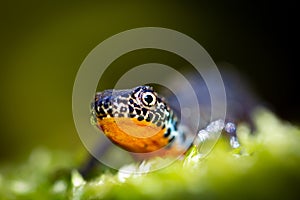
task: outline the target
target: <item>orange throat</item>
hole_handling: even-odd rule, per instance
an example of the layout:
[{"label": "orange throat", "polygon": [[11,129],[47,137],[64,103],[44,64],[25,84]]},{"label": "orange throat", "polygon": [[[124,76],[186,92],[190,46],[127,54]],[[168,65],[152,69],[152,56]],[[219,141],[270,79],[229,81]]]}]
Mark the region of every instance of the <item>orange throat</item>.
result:
[{"label": "orange throat", "polygon": [[124,118],[126,117],[118,118],[110,118],[101,119],[103,120],[98,119],[98,127],[102,129],[106,136],[114,143],[124,149],[134,153],[147,153],[156,151],[162,149],[168,145],[168,139],[164,137],[164,132],[165,134],[166,128],[158,127],[150,122],[143,121],[139,121],[135,118]]}]

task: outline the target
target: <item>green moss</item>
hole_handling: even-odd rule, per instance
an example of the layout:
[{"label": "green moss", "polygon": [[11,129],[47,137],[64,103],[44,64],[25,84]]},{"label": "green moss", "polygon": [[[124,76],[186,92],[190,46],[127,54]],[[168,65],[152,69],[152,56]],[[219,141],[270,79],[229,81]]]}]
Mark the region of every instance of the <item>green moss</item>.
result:
[{"label": "green moss", "polygon": [[[243,146],[238,150],[231,150],[225,141],[220,140],[211,153],[205,158],[200,158],[196,148],[192,149],[186,156],[184,160],[178,161],[166,168],[142,175],[134,174],[123,178],[121,173],[106,172],[88,181],[83,179],[79,173],[73,169],[78,161],[68,152],[58,152],[42,149],[34,150],[27,161],[20,165],[2,166],[0,170],[0,199],[130,199],[258,199],[288,199],[297,195],[300,184],[300,129],[288,123],[280,121],[272,114],[266,111],[261,111],[256,114],[255,119],[258,128],[254,135],[250,135],[247,126],[241,124],[238,129],[238,134]],[[159,162],[159,159],[154,159],[151,163]],[[133,165],[131,167],[139,167]]]}]

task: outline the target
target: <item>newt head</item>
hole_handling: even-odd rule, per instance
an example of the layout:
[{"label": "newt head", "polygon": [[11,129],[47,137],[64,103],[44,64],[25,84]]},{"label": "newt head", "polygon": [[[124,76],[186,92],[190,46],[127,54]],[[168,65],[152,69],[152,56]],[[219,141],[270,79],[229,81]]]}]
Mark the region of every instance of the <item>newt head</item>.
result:
[{"label": "newt head", "polygon": [[107,137],[115,144],[124,149],[134,153],[146,153],[155,151],[165,147],[170,147],[178,135],[177,126],[177,119],[173,112],[168,105],[164,98],[160,97],[150,86],[139,86],[131,89],[121,90],[107,90],[97,93],[92,104],[92,111],[97,127],[102,130]]}]

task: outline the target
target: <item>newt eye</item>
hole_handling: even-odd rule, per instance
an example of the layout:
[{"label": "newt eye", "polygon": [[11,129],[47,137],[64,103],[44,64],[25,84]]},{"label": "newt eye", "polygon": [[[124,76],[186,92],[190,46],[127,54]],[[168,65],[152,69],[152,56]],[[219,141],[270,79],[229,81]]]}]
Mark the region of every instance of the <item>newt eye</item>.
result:
[{"label": "newt eye", "polygon": [[156,104],[157,99],[155,95],[151,92],[144,92],[144,94],[143,92],[141,96],[142,102],[145,106],[146,106],[150,107]]}]

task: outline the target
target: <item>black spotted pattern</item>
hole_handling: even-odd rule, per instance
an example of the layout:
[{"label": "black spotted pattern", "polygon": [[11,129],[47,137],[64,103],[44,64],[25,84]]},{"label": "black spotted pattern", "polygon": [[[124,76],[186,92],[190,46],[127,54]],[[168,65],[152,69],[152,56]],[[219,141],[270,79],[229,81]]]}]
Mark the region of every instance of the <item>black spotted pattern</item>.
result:
[{"label": "black spotted pattern", "polygon": [[[93,113],[95,114],[97,118],[101,120],[106,118],[115,117],[122,117],[135,118],[140,121],[150,122],[154,124],[162,129],[166,129],[166,132],[164,134],[164,138],[168,139],[169,144],[173,143],[175,139],[175,135],[174,131],[177,132],[177,118],[176,118],[166,102],[154,92],[152,88],[148,86],[139,86],[133,89],[125,90],[106,90],[102,92],[96,94],[94,102],[92,104]],[[149,91],[156,99],[155,104],[150,106],[142,102],[141,97],[144,92],[147,92],[146,99],[143,100],[146,101],[153,102],[153,97],[151,96],[148,97]]]}]

